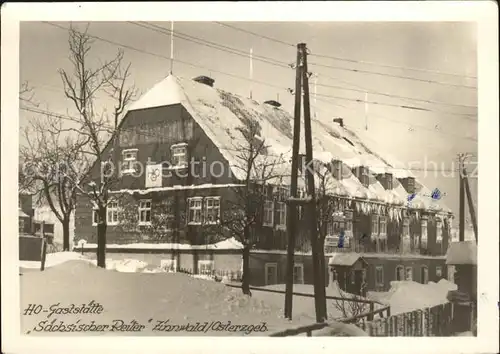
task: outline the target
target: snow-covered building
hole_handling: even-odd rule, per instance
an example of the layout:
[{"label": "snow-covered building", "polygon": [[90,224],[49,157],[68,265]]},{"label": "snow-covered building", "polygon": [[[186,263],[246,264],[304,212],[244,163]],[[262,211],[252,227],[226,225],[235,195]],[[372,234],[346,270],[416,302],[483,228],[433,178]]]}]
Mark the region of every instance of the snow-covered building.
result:
[{"label": "snow-covered building", "polygon": [[[145,231],[159,215],[170,214],[168,225],[162,229],[168,240],[201,245],[215,242],[210,227],[223,218],[226,201],[233,200],[238,186],[246,177],[247,160],[244,155],[250,144],[265,142],[265,148],[255,160],[251,176],[260,186],[263,198],[261,218],[252,231],[256,252],[272,254],[275,260],[252,263],[251,267],[262,270],[262,276],[251,276],[255,283],[279,282],[284,276],[284,251],[286,247],[287,198],[292,154],[293,117],[275,101],[258,102],[214,87],[214,80],[207,77],[187,79],[170,75],[157,84],[130,107],[119,127],[119,135],[115,144],[109,144],[105,152],[119,158],[120,185],[112,192],[116,199],[107,206],[107,241],[114,244],[152,241],[151,234]],[[368,262],[368,289],[388,289],[390,280],[414,279],[437,280],[445,273],[444,255],[448,246],[451,210],[430,198],[431,191],[417,181],[410,171],[392,164],[365,146],[355,133],[344,127],[341,118],[329,123],[312,119],[312,138],[314,159],[327,177],[322,187],[335,203],[335,212],[327,226],[326,253],[356,251]],[[75,238],[96,243],[96,215],[88,199],[81,195],[77,204],[75,222]],[[310,251],[309,241],[300,235],[296,250],[305,255]],[[124,228],[121,216],[130,215],[137,226]],[[305,265],[301,269],[303,281],[310,282],[311,266]],[[344,248],[337,250],[339,229],[345,230]],[[273,171],[262,188],[264,166]],[[303,180],[299,178],[299,189],[304,190]],[[96,166],[94,178],[100,177]],[[408,197],[412,193],[414,197],[409,204]],[[218,238],[232,235],[214,235]],[[302,222],[300,228],[307,226]]]}]

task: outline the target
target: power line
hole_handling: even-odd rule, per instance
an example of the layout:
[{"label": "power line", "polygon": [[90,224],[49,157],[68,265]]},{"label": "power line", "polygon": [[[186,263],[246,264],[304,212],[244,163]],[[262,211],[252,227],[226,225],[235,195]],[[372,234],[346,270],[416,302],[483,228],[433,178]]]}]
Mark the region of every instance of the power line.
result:
[{"label": "power line", "polygon": [[214,21],[214,23],[215,23],[228,28],[249,34],[271,41],[295,48],[297,46],[293,44],[285,42],[286,41],[278,40],[278,39],[263,35],[243,29],[235,26],[229,25],[225,23]]},{"label": "power line", "polygon": [[394,69],[399,69],[420,72],[436,74],[443,75],[451,76],[468,78],[473,79],[477,79],[477,76],[472,76],[461,74],[428,69],[416,68],[401,66],[383,64],[374,62],[358,60],[351,59],[332,56],[321,54],[317,54],[311,53],[310,55],[312,56],[331,59],[334,60],[349,62],[359,64],[371,65],[376,66]]},{"label": "power line", "polygon": [[[312,56],[353,63],[360,64],[370,65],[394,69],[400,69],[412,71],[421,72],[444,75],[477,79],[477,76],[472,76],[461,74],[427,69],[408,67],[402,66],[390,65],[367,61],[358,60],[320,54],[311,53],[308,55]],[[255,36],[264,39],[290,47],[295,47],[295,45],[278,39],[247,30],[231,25],[215,21],[213,22],[215,23],[228,28]]]},{"label": "power line", "polygon": [[363,99],[356,99],[345,97],[331,95],[319,94],[315,95],[319,97],[332,98],[344,100],[351,101],[359,103],[367,103],[376,105],[393,107],[411,110],[428,112],[432,112],[451,115],[458,116],[465,119],[471,120],[477,122],[477,120],[473,119],[471,114],[459,113],[448,112],[439,110],[413,106],[384,103],[373,101],[366,101]]},{"label": "power line", "polygon": [[[374,114],[370,114],[370,116],[371,116],[393,122],[399,124],[411,127],[416,127],[420,129],[440,134],[455,137],[460,139],[464,139],[473,141],[477,142],[478,140],[475,138],[447,133],[421,125],[411,124],[401,121],[394,119],[389,118],[379,115]],[[328,100],[320,99],[316,99],[319,101],[328,104],[336,105],[335,103]],[[345,108],[356,111],[356,109],[349,107],[343,107]]]},{"label": "power line", "polygon": [[[233,74],[206,67],[200,65],[177,59],[174,59],[174,62],[181,63],[190,66],[198,68],[228,76],[243,80],[248,81],[282,90],[287,90],[285,88],[268,83]],[[141,53],[146,54],[168,60],[170,60],[170,57],[156,53],[151,52],[133,47],[132,46],[117,42],[94,35],[88,34],[87,32],[87,36],[116,46],[121,47],[135,51]],[[52,23],[44,21],[42,22],[55,27],[65,31],[71,30],[69,28]]]},{"label": "power line", "polygon": [[[215,72],[231,77],[247,81],[250,81],[262,85],[275,88],[280,90],[284,90],[289,91],[289,89],[266,82],[264,82],[246,77],[228,73],[221,71],[205,67],[199,65],[176,59],[173,61],[194,67]],[[133,50],[141,53],[150,55],[164,59],[169,60],[171,59],[166,56],[159,54],[150,52],[143,50],[127,45],[109,40],[98,36],[92,35],[87,33],[88,36],[95,39],[121,47]],[[468,137],[462,137],[455,135],[447,133],[436,131],[427,127],[420,126],[416,125],[410,125],[404,122],[383,117],[383,119],[389,120],[397,123],[406,125],[419,127],[425,130],[436,132],[447,135],[453,136],[459,138],[476,141],[478,140]],[[49,22],[42,22],[68,32],[69,28],[62,26]],[[325,100],[319,100],[331,104],[336,105],[335,103]],[[345,108],[349,108],[341,105],[339,105]]]},{"label": "power line", "polygon": [[[140,23],[141,22],[128,21],[132,24],[161,34],[168,35],[172,35],[176,38],[191,42],[211,48],[247,58],[251,58],[250,57],[249,53],[238,49],[223,45],[193,36],[182,33],[176,31],[172,32],[172,31],[161,26],[155,25],[148,22]],[[263,56],[253,55],[252,59],[283,68],[290,69],[290,67],[287,63],[279,61],[275,59]]]},{"label": "power line", "polygon": [[[40,109],[20,106],[21,111],[22,110],[40,114],[44,114],[56,118],[66,120],[74,122],[80,122],[77,118],[47,110]],[[388,168],[393,170],[408,171],[415,171],[438,172],[454,172],[459,170],[457,169],[436,169],[414,168],[398,168],[388,165],[382,166],[370,166],[373,168]],[[150,134],[136,129],[141,127],[140,125],[139,127],[121,128],[118,129],[119,132],[132,132],[137,135],[140,135],[157,138],[161,138],[163,136],[156,134]],[[234,147],[232,148],[222,146],[218,149],[230,151],[239,152],[242,150]],[[112,125],[106,125],[104,124],[100,127],[107,128],[111,130],[115,130],[115,127]],[[283,157],[283,155],[275,155],[271,154],[265,156],[278,157]]]},{"label": "power line", "polygon": [[423,79],[409,76],[398,75],[378,72],[371,71],[359,69],[355,69],[343,67],[340,67],[328,65],[316,63],[309,63],[319,67],[323,67],[336,70],[340,70],[358,73],[362,73],[367,74],[376,75],[395,78],[411,80],[421,82],[440,85],[460,88],[473,89],[477,90],[477,87],[473,86],[456,84],[427,79]]},{"label": "power line", "polygon": [[339,89],[357,92],[364,93],[369,93],[377,95],[389,97],[415,101],[432,104],[460,107],[477,109],[477,106],[464,105],[460,104],[447,103],[438,101],[429,100],[397,95],[379,92],[380,91],[367,90],[348,88],[340,86],[324,84],[317,83],[316,86],[323,87]]}]

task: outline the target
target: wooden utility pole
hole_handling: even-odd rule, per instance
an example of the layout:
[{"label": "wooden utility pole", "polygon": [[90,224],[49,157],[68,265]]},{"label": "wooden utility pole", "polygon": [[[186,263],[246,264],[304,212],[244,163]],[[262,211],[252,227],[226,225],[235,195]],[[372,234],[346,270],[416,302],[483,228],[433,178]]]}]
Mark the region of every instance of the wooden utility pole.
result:
[{"label": "wooden utility pole", "polygon": [[[309,168],[305,168],[305,176],[308,196],[311,200],[308,206],[309,212],[307,213],[309,220],[309,233],[311,245],[314,280],[314,289],[316,318],[317,322],[324,322],[325,318],[322,309],[321,291],[320,287],[323,283],[319,277],[324,274],[319,267],[320,265],[318,255],[318,237],[315,190],[314,175]],[[312,146],[312,137],[311,122],[308,78],[307,61],[306,44],[300,44],[301,48],[303,63],[302,75],[303,77],[304,104],[304,128],[305,138],[306,160],[306,166],[312,166],[313,157]]]},{"label": "wooden utility pole", "polygon": [[[294,127],[293,134],[292,160],[291,175],[290,198],[297,198],[297,187],[300,139],[300,127],[302,88],[302,69],[303,71],[302,61],[301,44],[299,44],[297,50],[296,80],[295,87]],[[297,222],[297,205],[293,203],[287,203],[288,210],[287,231],[288,236],[287,249],[286,287],[285,294],[285,307],[284,312],[285,318],[292,319],[293,289],[294,253]]]},{"label": "wooden utility pole", "polygon": [[476,244],[478,241],[478,237],[477,222],[475,210],[471,194],[468,180],[468,176],[465,164],[462,164],[462,168],[461,173],[463,181],[463,184],[468,202],[469,211],[471,216],[471,220],[473,225],[474,235],[475,233]]},{"label": "wooden utility pole", "polygon": [[465,238],[465,203],[464,178],[463,174],[464,168],[464,155],[459,153],[459,242],[464,242]]}]

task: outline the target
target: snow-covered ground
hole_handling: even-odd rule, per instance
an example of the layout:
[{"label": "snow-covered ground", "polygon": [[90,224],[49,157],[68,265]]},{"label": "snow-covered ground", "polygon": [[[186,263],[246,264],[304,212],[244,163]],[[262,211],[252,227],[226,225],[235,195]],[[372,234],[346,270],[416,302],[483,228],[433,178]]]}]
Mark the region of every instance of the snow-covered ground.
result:
[{"label": "snow-covered ground", "polygon": [[410,281],[395,281],[391,282],[391,289],[387,292],[368,292],[367,297],[374,300],[390,305],[391,309],[391,314],[397,314],[439,305],[447,302],[446,298],[448,291],[457,289],[456,285],[442,278],[438,283],[430,282],[426,285]]},{"label": "snow-covered ground", "polygon": [[[68,260],[70,252],[65,261],[47,268],[44,272],[34,271],[23,272],[20,278],[21,286],[21,312],[31,304],[41,304],[47,312],[42,311],[35,315],[20,315],[23,333],[51,335],[76,335],[80,334],[119,335],[201,335],[201,332],[152,330],[159,321],[169,321],[167,325],[194,325],[221,321],[219,327],[224,324],[261,326],[265,324],[263,332],[253,331],[249,335],[266,336],[274,332],[314,323],[314,313],[308,305],[301,309],[299,303],[294,300],[294,314],[292,322],[283,318],[283,309],[284,299],[282,295],[260,296],[256,292],[252,298],[243,295],[240,289],[228,287],[221,283],[194,278],[184,274],[163,272],[156,274],[148,274],[144,272],[129,272],[144,265],[138,262],[118,263],[108,262],[108,267],[119,271],[118,272],[98,268],[91,262],[82,259]],[[108,325],[107,329],[102,332],[37,332],[36,329],[53,322],[57,324],[83,324]],[[51,309],[71,307],[72,303],[77,307],[92,301],[99,303],[104,308],[100,315],[82,314],[63,314],[55,312],[49,317]],[[134,320],[145,327],[139,332],[116,331],[121,321],[127,324]],[[245,333],[234,331],[207,330],[206,335],[230,335],[241,336]],[[177,327],[165,327],[170,330]]]},{"label": "snow-covered ground", "polygon": [[[45,268],[49,268],[72,260],[77,260],[90,261],[87,257],[76,252],[58,252],[54,253],[50,253],[46,255]],[[19,261],[19,267],[27,269],[39,269],[42,263],[38,261]]]}]

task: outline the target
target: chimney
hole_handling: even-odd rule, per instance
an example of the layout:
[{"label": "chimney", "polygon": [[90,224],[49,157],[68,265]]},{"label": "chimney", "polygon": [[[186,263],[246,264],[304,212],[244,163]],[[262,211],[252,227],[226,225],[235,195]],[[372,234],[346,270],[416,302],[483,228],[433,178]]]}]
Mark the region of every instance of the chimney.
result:
[{"label": "chimney", "polygon": [[343,123],[343,118],[337,118],[333,119],[333,122],[338,124],[342,127],[344,126]]},{"label": "chimney", "polygon": [[193,80],[199,83],[204,84],[208,86],[213,87],[215,80],[209,77],[205,76],[199,76],[193,79]]},{"label": "chimney", "polygon": [[267,100],[269,101],[265,101],[264,103],[272,106],[277,108],[281,106],[282,105],[278,102],[274,100]]},{"label": "chimney", "polygon": [[413,177],[405,177],[407,178],[403,178],[399,179],[400,182],[407,192],[407,193],[411,194],[415,193],[415,178]]}]

